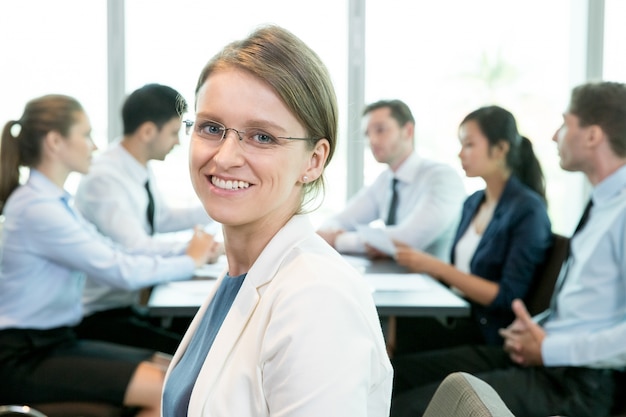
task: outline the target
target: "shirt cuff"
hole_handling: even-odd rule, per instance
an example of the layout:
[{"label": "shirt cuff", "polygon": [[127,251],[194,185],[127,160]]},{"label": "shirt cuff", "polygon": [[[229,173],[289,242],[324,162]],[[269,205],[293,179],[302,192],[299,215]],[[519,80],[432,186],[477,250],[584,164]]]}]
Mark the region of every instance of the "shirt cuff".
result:
[{"label": "shirt cuff", "polygon": [[338,252],[343,253],[355,253],[360,254],[365,253],[365,247],[364,242],[360,235],[356,232],[345,232],[338,235],[335,241],[335,247]]},{"label": "shirt cuff", "polygon": [[548,367],[561,366],[573,366],[568,353],[571,346],[571,337],[552,335],[545,337],[542,343],[541,349],[543,364]]}]

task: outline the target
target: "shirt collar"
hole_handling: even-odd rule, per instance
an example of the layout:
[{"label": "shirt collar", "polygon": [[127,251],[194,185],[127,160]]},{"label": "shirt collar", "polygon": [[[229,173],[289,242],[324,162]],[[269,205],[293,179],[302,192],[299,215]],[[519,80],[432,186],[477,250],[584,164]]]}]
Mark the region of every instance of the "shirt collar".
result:
[{"label": "shirt collar", "polygon": [[117,154],[121,160],[123,165],[129,172],[130,178],[134,178],[143,185],[151,177],[150,170],[137,161],[122,145],[119,141],[114,147],[111,152]]},{"label": "shirt collar", "polygon": [[27,184],[34,189],[37,190],[40,195],[48,196],[51,198],[58,198],[66,201],[70,201],[72,195],[64,189],[59,187],[46,176],[38,170],[31,168]]},{"label": "shirt collar", "polygon": [[416,152],[412,152],[409,156],[399,167],[395,173],[390,170],[391,176],[397,178],[400,182],[407,183],[411,183],[415,180],[417,171],[420,165],[421,159]]},{"label": "shirt collar", "polygon": [[595,186],[592,192],[592,198],[594,205],[606,202],[621,192],[626,188],[626,164]]}]

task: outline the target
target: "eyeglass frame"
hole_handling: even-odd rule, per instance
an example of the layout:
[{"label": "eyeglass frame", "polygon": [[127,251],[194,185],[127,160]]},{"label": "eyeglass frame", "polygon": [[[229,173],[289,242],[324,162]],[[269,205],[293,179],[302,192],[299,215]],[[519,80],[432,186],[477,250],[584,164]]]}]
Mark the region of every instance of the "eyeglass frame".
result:
[{"label": "eyeglass frame", "polygon": [[[240,142],[243,141],[242,133],[243,135],[247,132],[244,130],[239,130],[234,128],[230,128],[219,122],[209,119],[201,119],[204,121],[213,123],[222,127],[222,136],[218,142],[218,143],[224,141],[226,137],[228,131],[231,130],[235,132]],[[293,140],[312,141],[317,141],[322,138],[309,137],[307,138],[290,137],[282,136],[275,136],[268,133],[268,135],[277,139]],[[186,135],[190,135],[190,129],[196,124],[194,120],[186,119],[181,121],[185,126],[185,131]]]}]

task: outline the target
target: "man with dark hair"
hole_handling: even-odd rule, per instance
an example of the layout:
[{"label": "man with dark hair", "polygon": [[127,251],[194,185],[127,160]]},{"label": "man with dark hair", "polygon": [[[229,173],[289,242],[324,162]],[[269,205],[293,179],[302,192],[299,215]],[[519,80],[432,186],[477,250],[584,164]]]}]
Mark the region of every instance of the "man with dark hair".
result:
[{"label": "man with dark hair", "polygon": [[422,415],[438,384],[450,373],[457,371],[470,372],[487,382],[497,391],[515,416],[567,415],[572,417],[610,415],[614,390],[613,371],[626,368],[626,260],[625,254],[626,234],[626,85],[612,82],[582,84],[573,90],[570,103],[563,117],[563,123],[553,137],[558,147],[561,167],[566,170],[583,172],[593,187],[589,203],[570,241],[569,254],[562,266],[549,309],[534,318],[530,317],[522,301],[515,300],[512,307],[517,319],[507,328],[500,331],[505,340],[504,348],[476,346],[427,352],[394,359],[394,394],[391,413],[393,417]]},{"label": "man with dark hair", "polygon": [[[148,84],[132,92],[124,102],[122,112],[124,134],[120,142],[114,144],[95,160],[88,174],[82,178],[75,197],[76,206],[85,218],[96,226],[99,231],[121,245],[143,254],[170,256],[185,252],[188,235],[158,236],[163,233],[190,230],[197,226],[206,226],[213,222],[200,204],[189,207],[170,207],[158,191],[149,164],[150,160],[164,160],[166,156],[179,142],[182,115],[187,109],[187,104],[177,91],[168,86],[157,84]],[[100,339],[173,353],[180,340],[180,335],[153,325],[133,308],[138,302],[139,293],[119,290],[88,280],[83,297],[85,316],[78,330],[81,337]],[[190,278],[194,271],[189,271]]]},{"label": "man with dark hair", "polygon": [[370,246],[357,227],[365,227],[377,220],[385,222],[384,233],[393,241],[397,241],[447,260],[450,248],[465,196],[463,184],[458,174],[448,165],[421,158],[415,153],[414,144],[415,120],[408,106],[400,100],[383,100],[367,105],[363,113],[366,126],[365,135],[369,140],[372,153],[377,161],[389,165],[387,169],[370,185],[362,189],[347,204],[344,210],[324,223],[318,233],[341,253],[369,254],[375,258],[384,254]]}]

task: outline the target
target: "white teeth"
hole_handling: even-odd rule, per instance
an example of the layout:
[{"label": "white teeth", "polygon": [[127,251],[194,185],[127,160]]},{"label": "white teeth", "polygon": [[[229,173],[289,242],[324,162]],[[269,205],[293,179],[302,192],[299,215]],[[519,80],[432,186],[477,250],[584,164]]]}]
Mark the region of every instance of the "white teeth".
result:
[{"label": "white teeth", "polygon": [[231,190],[238,189],[244,189],[249,187],[249,183],[242,181],[223,180],[213,176],[211,179],[212,184],[219,188]]}]

